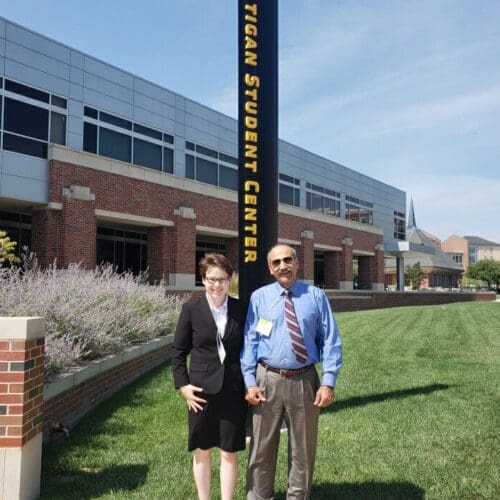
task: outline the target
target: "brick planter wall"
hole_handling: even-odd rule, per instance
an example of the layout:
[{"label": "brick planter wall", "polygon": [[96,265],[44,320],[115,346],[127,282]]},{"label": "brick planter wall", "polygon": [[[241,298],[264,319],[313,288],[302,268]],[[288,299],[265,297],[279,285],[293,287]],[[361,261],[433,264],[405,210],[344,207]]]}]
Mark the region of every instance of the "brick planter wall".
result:
[{"label": "brick planter wall", "polygon": [[448,292],[371,292],[356,291],[347,292],[327,291],[327,295],[332,305],[334,312],[341,312],[394,307],[444,304],[456,302],[485,301],[494,301],[496,297],[495,293],[470,293]]},{"label": "brick planter wall", "polygon": [[173,335],[169,335],[152,341],[146,344],[134,347],[114,356],[90,364],[81,370],[71,374],[66,374],[45,385],[44,392],[43,432],[45,441],[51,437],[54,424],[61,424],[68,429],[74,428],[80,420],[102,402],[108,399],[116,392],[147,372],[171,358]]}]

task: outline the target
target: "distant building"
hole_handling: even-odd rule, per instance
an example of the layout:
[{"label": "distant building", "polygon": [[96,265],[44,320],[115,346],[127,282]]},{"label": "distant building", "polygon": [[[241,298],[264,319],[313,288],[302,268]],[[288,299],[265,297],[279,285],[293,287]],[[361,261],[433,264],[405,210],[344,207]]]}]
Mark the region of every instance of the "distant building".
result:
[{"label": "distant building", "polygon": [[456,262],[460,262],[463,266],[465,271],[468,269],[469,265],[475,263],[480,260],[487,259],[500,261],[500,244],[475,236],[465,236],[461,237],[456,235],[452,235],[441,243],[442,250],[452,257]]},{"label": "distant building", "polygon": [[[406,235],[406,239],[408,243],[408,250],[403,252],[404,268],[412,266],[418,262],[426,276],[421,284],[421,288],[455,288],[459,286],[461,277],[463,273],[463,267],[450,256],[443,251],[440,246],[440,240],[435,236],[418,228],[415,221],[413,202],[411,202]],[[392,288],[396,286],[397,282],[396,259],[388,259],[385,265],[385,281],[386,287]]]}]

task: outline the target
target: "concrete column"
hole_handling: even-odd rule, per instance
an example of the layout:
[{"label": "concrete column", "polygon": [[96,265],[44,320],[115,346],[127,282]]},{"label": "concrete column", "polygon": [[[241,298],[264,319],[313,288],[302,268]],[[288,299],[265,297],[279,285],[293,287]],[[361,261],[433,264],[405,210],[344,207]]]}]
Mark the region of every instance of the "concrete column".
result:
[{"label": "concrete column", "polygon": [[353,242],[351,238],[345,237],[342,241],[342,252],[340,260],[339,278],[339,288],[342,290],[353,290]]},{"label": "concrete column", "polygon": [[95,196],[88,187],[72,185],[68,188],[63,188],[63,205],[61,225],[60,229],[62,237],[62,250],[59,265],[66,268],[70,263],[81,263],[82,267],[89,269],[95,268],[96,264],[96,237],[97,229],[95,213]]},{"label": "concrete column", "polygon": [[308,229],[301,232],[301,245],[297,250],[297,254],[299,262],[299,266],[298,277],[307,283],[314,284],[314,233]]},{"label": "concrete column", "polygon": [[404,260],[402,256],[397,256],[396,259],[396,264],[397,286],[397,290],[400,291],[404,291]]},{"label": "concrete column", "polygon": [[151,282],[156,282],[161,281],[168,282],[169,277],[170,263],[169,232],[169,228],[165,226],[149,227],[148,230],[147,253],[147,259],[149,271],[149,278]]},{"label": "concrete column", "polygon": [[39,497],[40,489],[42,438],[44,347],[44,336],[45,322],[43,318],[10,318],[0,317],[0,500],[31,500]]},{"label": "concrete column", "polygon": [[378,243],[380,244],[375,245],[375,257],[373,258],[373,262],[374,266],[372,276],[372,290],[383,291],[384,289],[384,247],[383,243]]},{"label": "concrete column", "polygon": [[169,285],[180,290],[188,290],[195,288],[195,281],[196,265],[195,261],[196,249],[196,225],[195,223],[196,215],[193,209],[188,207],[180,207],[174,210],[174,226],[171,233],[172,268],[169,277]]}]

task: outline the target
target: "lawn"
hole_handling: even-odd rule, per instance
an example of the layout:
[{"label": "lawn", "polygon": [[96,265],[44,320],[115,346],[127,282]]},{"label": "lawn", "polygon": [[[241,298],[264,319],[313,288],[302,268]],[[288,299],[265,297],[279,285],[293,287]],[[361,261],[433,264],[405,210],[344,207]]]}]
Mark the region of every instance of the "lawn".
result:
[{"label": "lawn", "polygon": [[[394,499],[499,498],[499,359],[500,303],[462,303],[437,306],[411,307],[359,312],[339,313],[337,317],[344,343],[344,366],[337,388],[337,402],[321,414],[319,440],[312,499],[353,498]],[[43,451],[42,499],[138,498],[143,499],[196,499],[191,470],[191,456],[186,450],[186,405],[174,388],[169,364],[154,370],[101,406],[72,432],[69,439],[52,442]],[[282,437],[276,483],[277,499],[284,500],[286,487],[286,432]],[[236,498],[244,499],[244,469],[248,453],[242,452],[240,456],[240,473]],[[213,498],[221,498],[216,483]]]}]

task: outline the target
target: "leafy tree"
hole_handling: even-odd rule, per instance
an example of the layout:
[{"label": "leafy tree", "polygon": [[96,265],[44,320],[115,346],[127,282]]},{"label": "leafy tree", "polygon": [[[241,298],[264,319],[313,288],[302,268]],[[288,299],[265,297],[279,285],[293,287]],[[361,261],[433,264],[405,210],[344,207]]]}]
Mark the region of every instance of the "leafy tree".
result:
[{"label": "leafy tree", "polygon": [[8,262],[11,264],[16,264],[20,263],[20,259],[15,255],[15,247],[17,243],[10,240],[10,238],[4,230],[0,230],[0,267],[4,265],[4,263]]},{"label": "leafy tree", "polygon": [[426,275],[421,266],[419,261],[411,266],[407,266],[405,269],[405,276],[406,280],[410,283],[412,290],[418,290],[420,287],[422,282],[426,276]]},{"label": "leafy tree", "polygon": [[477,279],[487,283],[489,289],[493,283],[498,291],[500,290],[499,283],[500,285],[500,262],[495,260],[487,259],[483,259],[471,265],[467,270],[466,275],[468,278]]}]

